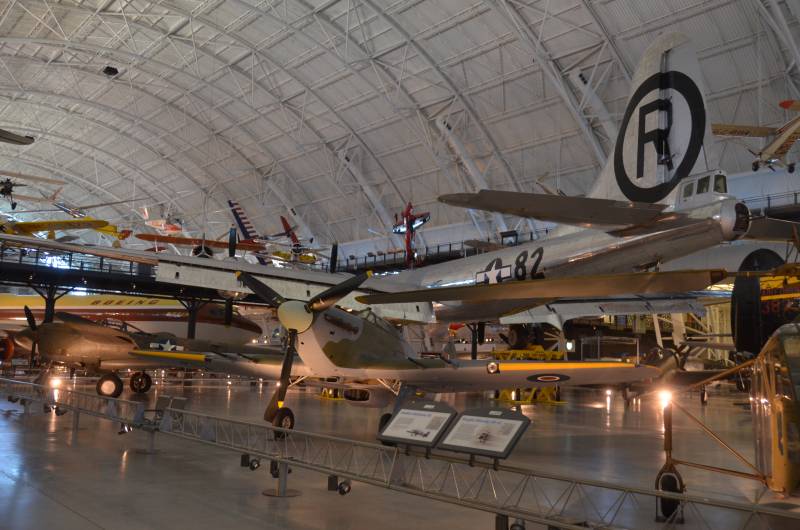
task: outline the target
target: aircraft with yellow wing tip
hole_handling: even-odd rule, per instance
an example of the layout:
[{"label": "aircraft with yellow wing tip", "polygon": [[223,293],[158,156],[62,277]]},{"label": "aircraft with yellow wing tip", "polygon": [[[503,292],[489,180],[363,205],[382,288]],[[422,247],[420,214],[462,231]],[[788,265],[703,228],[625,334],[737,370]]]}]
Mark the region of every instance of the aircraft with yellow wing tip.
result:
[{"label": "aircraft with yellow wing tip", "polygon": [[[774,166],[780,166],[785,167],[789,173],[793,173],[795,169],[795,163],[786,163],[785,156],[800,137],[800,117],[799,115],[778,128],[751,125],[735,124],[712,124],[712,133],[719,136],[770,138],[769,143],[759,152],[752,152],[756,157],[752,164],[753,171],[757,171],[763,164],[774,171]],[[786,110],[800,111],[800,100],[786,100],[779,103],[780,107]]]},{"label": "aircraft with yellow wing tip", "polygon": [[120,242],[131,236],[132,230],[119,230],[117,226],[110,224],[106,221],[89,217],[78,219],[48,220],[38,221],[8,221],[0,222],[0,233],[33,237],[42,232],[47,232],[47,239],[56,239],[55,231],[90,229],[115,238],[114,246],[118,247]]}]

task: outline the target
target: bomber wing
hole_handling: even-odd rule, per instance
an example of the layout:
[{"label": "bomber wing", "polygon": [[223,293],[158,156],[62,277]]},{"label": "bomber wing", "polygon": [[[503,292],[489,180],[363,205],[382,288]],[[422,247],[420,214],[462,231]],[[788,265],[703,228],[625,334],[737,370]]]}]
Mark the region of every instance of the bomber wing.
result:
[{"label": "bomber wing", "polygon": [[393,293],[384,293],[358,296],[355,300],[367,304],[462,301],[474,302],[500,300],[554,300],[564,298],[583,298],[613,296],[627,294],[657,294],[682,293],[699,290],[718,282],[728,276],[728,272],[720,269],[658,272],[643,272],[550,278],[490,284],[425,289]]}]

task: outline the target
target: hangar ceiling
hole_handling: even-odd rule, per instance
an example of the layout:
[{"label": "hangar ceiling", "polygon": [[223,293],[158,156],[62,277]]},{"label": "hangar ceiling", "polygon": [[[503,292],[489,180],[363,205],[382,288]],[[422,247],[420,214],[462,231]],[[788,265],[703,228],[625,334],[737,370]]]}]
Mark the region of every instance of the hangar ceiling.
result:
[{"label": "hangar ceiling", "polygon": [[[279,228],[278,215],[292,211],[300,230],[324,242],[356,240],[386,231],[406,201],[432,213],[432,225],[491,222],[436,203],[437,195],[482,187],[541,192],[539,184],[571,194],[585,192],[605,157],[628,94],[630,75],[647,44],[662,31],[682,31],[692,36],[701,58],[712,120],[778,125],[788,118],[776,102],[800,96],[800,4],[775,0],[397,0],[214,0],[100,1],[6,0],[0,2],[0,127],[37,137],[32,146],[0,146],[2,168],[68,180],[61,197],[77,205],[142,197],[141,203],[110,206],[94,213],[127,227],[142,229],[142,217],[134,206],[149,206],[152,215],[164,210],[181,214],[191,232],[219,236],[230,224],[226,200],[239,199],[258,229],[268,232]],[[719,142],[723,168],[733,172],[747,169],[752,158],[740,141]],[[471,174],[443,133],[445,123],[479,170]]]}]

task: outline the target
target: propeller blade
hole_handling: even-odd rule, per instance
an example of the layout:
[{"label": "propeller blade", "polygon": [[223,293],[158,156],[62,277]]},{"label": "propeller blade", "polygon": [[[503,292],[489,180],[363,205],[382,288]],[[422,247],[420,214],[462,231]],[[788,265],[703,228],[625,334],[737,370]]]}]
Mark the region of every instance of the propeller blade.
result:
[{"label": "propeller blade", "polygon": [[350,278],[332,287],[313,297],[308,301],[307,306],[313,311],[317,312],[328,308],[357,288],[372,275],[372,271],[366,271]]},{"label": "propeller blade", "polygon": [[37,330],[37,325],[34,317],[32,312],[26,304],[24,307],[24,312],[29,328],[33,331]]},{"label": "propeller blade", "polygon": [[284,354],[280,372],[279,384],[265,410],[264,416],[264,420],[271,423],[275,418],[280,408],[282,408],[290,382],[291,371],[295,352],[295,347],[297,332],[293,330],[289,330],[287,339],[284,350]]},{"label": "propeller blade", "polygon": [[273,307],[277,307],[286,301],[284,297],[265,284],[248,273],[244,272],[236,272],[236,277],[246,286],[265,302],[269,304]]}]

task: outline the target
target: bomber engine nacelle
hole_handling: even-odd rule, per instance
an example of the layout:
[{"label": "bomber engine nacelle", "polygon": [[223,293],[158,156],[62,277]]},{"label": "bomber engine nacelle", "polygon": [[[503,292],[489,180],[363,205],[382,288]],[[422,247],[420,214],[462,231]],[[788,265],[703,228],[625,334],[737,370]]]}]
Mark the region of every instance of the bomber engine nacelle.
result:
[{"label": "bomber engine nacelle", "polygon": [[342,396],[350,405],[373,408],[382,408],[388,406],[394,400],[395,395],[387,389],[377,388],[349,388],[342,391]]}]

